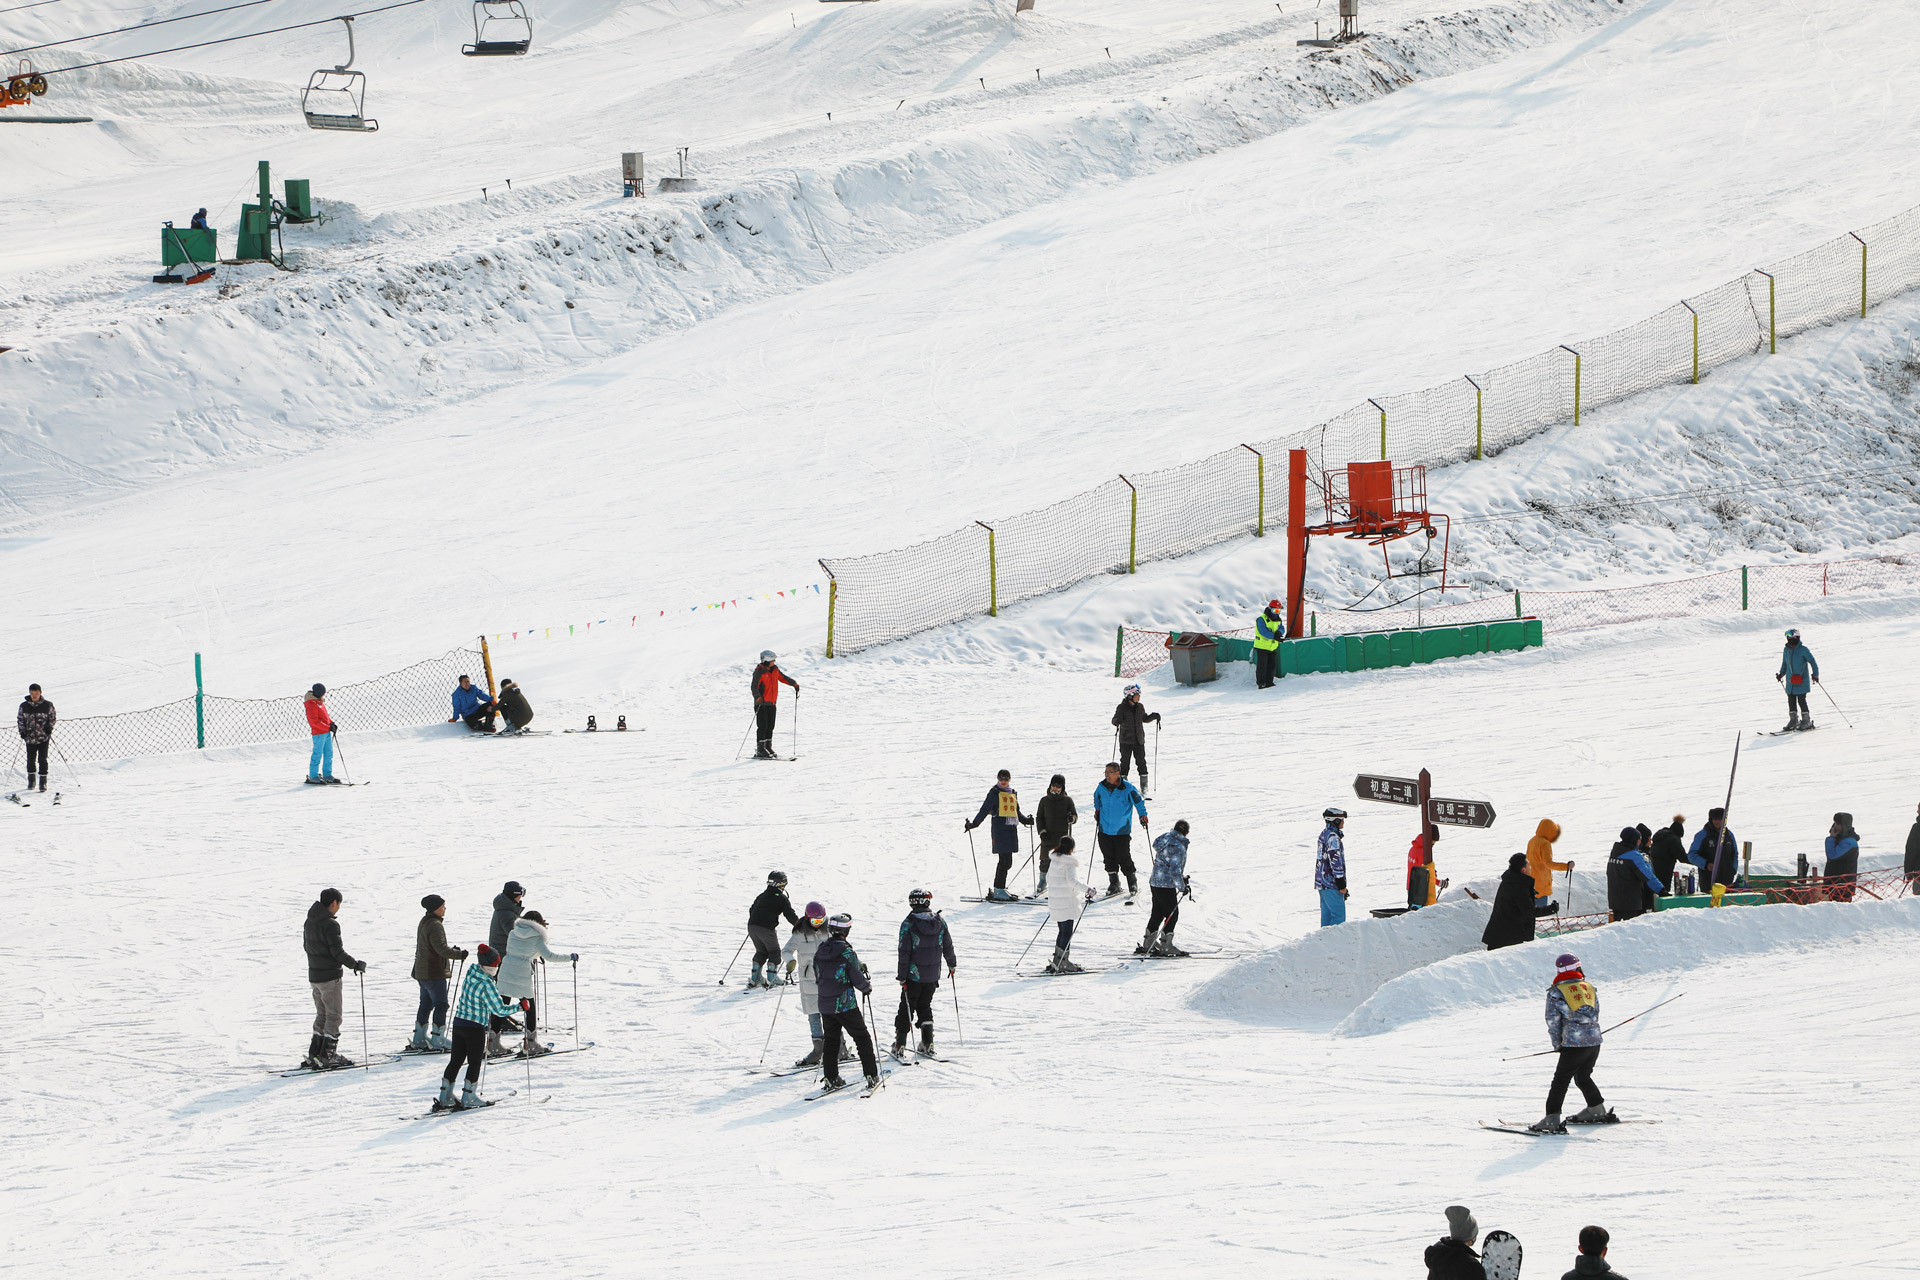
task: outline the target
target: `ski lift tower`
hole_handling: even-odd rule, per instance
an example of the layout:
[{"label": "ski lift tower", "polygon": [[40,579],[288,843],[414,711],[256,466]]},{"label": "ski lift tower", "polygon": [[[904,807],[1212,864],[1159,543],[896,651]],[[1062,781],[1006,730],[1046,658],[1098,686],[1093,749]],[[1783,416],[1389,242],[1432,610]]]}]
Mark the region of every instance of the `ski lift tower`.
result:
[{"label": "ski lift tower", "polygon": [[1339,0],[1338,7],[1341,24],[1339,35],[1331,39],[1319,38],[1319,28],[1316,22],[1316,37],[1312,39],[1301,39],[1296,41],[1297,46],[1321,48],[1334,48],[1361,38],[1365,33],[1357,30],[1359,0]]},{"label": "ski lift tower", "polygon": [[[1394,573],[1386,547],[1397,540],[1423,533],[1429,547],[1440,534],[1436,521],[1446,529],[1439,569],[1439,590],[1445,591],[1450,534],[1450,518],[1429,508],[1424,464],[1397,468],[1388,460],[1348,463],[1342,470],[1321,472],[1322,524],[1307,525],[1308,454],[1304,449],[1289,450],[1287,637],[1300,638],[1305,614],[1303,606],[1309,536],[1340,536],[1382,547],[1388,579],[1411,575]],[[1423,568],[1417,576],[1430,576]]]}]

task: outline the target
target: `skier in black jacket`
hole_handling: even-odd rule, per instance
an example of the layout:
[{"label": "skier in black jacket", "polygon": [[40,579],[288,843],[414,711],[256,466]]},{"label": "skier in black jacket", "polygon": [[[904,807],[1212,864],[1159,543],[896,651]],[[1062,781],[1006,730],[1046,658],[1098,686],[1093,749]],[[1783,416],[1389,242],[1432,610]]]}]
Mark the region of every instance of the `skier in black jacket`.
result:
[{"label": "skier in black jacket", "polygon": [[1510,858],[1508,869],[1501,876],[1491,915],[1481,939],[1489,951],[1533,940],[1535,931],[1535,884],[1524,853],[1517,853]]},{"label": "skier in black jacket", "polygon": [[[1047,793],[1038,803],[1034,817],[1039,851],[1039,874],[1036,897],[1046,894],[1048,873],[1051,863],[1051,855],[1077,822],[1077,808],[1067,792],[1064,775],[1056,774],[1051,777]],[[1920,824],[1916,824],[1916,831],[1920,831]]]},{"label": "skier in black jacket", "polygon": [[350,1067],[356,1065],[337,1052],[343,1012],[343,970],[350,969],[363,974],[368,966],[343,950],[341,929],[336,918],[344,897],[336,888],[326,888],[308,909],[303,929],[303,947],[307,958],[309,982],[316,1011],[308,1053],[302,1065],[312,1069]]},{"label": "skier in black jacket", "polygon": [[37,789],[43,793],[47,788],[48,756],[51,735],[57,722],[54,704],[45,699],[40,684],[30,684],[27,695],[17,711],[17,730],[26,748],[27,790],[35,790],[37,769]]},{"label": "skier in black jacket", "polygon": [[1144,726],[1149,720],[1157,725],[1162,721],[1160,713],[1146,713],[1141,702],[1141,690],[1139,684],[1131,684],[1126,687],[1122,701],[1118,705],[1111,722],[1117,729],[1121,777],[1125,777],[1131,757],[1137,763],[1140,789],[1143,795],[1149,790],[1149,785]]},{"label": "skier in black jacket", "polygon": [[755,951],[752,973],[747,984],[748,988],[763,987],[770,988],[785,980],[780,977],[781,945],[776,930],[782,916],[790,926],[798,926],[799,920],[786,893],[788,878],[784,872],[774,871],[769,873],[766,887],[750,907],[748,929]]},{"label": "skier in black jacket", "polygon": [[510,724],[512,733],[525,730],[533,718],[533,713],[529,703],[521,688],[511,679],[503,678],[500,683],[498,704],[504,717]]},{"label": "skier in black jacket", "polygon": [[941,961],[945,961],[950,979],[958,972],[952,937],[941,915],[931,909],[931,891],[915,888],[909,895],[910,912],[900,927],[896,979],[903,991],[895,1020],[896,1037],[891,1051],[896,1058],[904,1059],[910,1026],[916,1020],[920,1029],[919,1054],[931,1057],[934,1053],[932,1001],[939,985]]}]

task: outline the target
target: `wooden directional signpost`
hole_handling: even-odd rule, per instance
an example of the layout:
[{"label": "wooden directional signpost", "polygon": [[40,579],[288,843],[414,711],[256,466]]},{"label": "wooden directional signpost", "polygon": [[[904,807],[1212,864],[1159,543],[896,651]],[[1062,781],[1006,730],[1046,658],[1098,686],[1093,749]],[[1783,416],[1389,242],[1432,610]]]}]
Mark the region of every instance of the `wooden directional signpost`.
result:
[{"label": "wooden directional signpost", "polygon": [[1428,869],[1425,874],[1432,877],[1433,843],[1439,838],[1438,825],[1486,829],[1492,827],[1496,814],[1488,802],[1440,798],[1432,796],[1430,771],[1422,769],[1416,779],[1364,774],[1355,776],[1354,785],[1355,796],[1362,800],[1415,807],[1421,809],[1424,860]]}]

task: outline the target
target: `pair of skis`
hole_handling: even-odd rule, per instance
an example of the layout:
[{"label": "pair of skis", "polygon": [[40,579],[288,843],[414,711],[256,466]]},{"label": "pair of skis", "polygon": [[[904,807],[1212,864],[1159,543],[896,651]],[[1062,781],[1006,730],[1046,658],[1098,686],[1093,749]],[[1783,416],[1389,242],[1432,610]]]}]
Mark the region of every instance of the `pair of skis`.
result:
[{"label": "pair of skis", "polygon": [[[31,803],[21,798],[19,792],[8,794],[8,800],[22,807],[31,807]],[[53,792],[51,803],[56,806],[61,804],[62,792]]]},{"label": "pair of skis", "polygon": [[[860,1088],[858,1096],[864,1099],[869,1098],[885,1087],[887,1080],[893,1072],[891,1068],[879,1068],[877,1082],[872,1085]],[[850,1082],[845,1082],[840,1087],[832,1089],[823,1088],[804,1096],[804,1101],[812,1102],[853,1090],[855,1086]]]},{"label": "pair of skis", "polygon": [[1502,1120],[1494,1122],[1481,1121],[1479,1126],[1488,1131],[1509,1133],[1536,1138],[1547,1137],[1568,1137],[1574,1129],[1603,1128],[1625,1124],[1659,1124],[1659,1119],[1622,1119],[1609,1113],[1609,1119],[1591,1122],[1567,1121],[1565,1132],[1546,1132],[1536,1131],[1521,1123]]},{"label": "pair of skis", "polygon": [[[501,1102],[518,1094],[518,1089],[508,1089],[504,1095],[481,1100],[477,1103],[464,1106],[441,1106],[436,1102],[426,1114],[398,1117],[404,1121],[424,1120],[464,1114],[469,1114],[491,1108]],[[550,1101],[552,1094],[535,1099],[530,1099],[530,1104],[537,1105]]]}]

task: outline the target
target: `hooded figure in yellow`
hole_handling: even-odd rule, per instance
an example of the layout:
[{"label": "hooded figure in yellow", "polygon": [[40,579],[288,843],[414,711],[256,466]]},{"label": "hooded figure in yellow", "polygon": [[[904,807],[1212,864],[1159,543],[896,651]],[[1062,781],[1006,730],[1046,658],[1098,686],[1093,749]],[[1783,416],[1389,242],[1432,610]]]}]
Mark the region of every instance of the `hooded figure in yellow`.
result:
[{"label": "hooded figure in yellow", "polygon": [[1554,842],[1561,836],[1561,828],[1551,819],[1542,819],[1539,823],[1534,837],[1529,841],[1526,852],[1527,862],[1535,883],[1536,908],[1548,906],[1552,900],[1554,872],[1573,869],[1573,862],[1557,862],[1553,860]]}]

